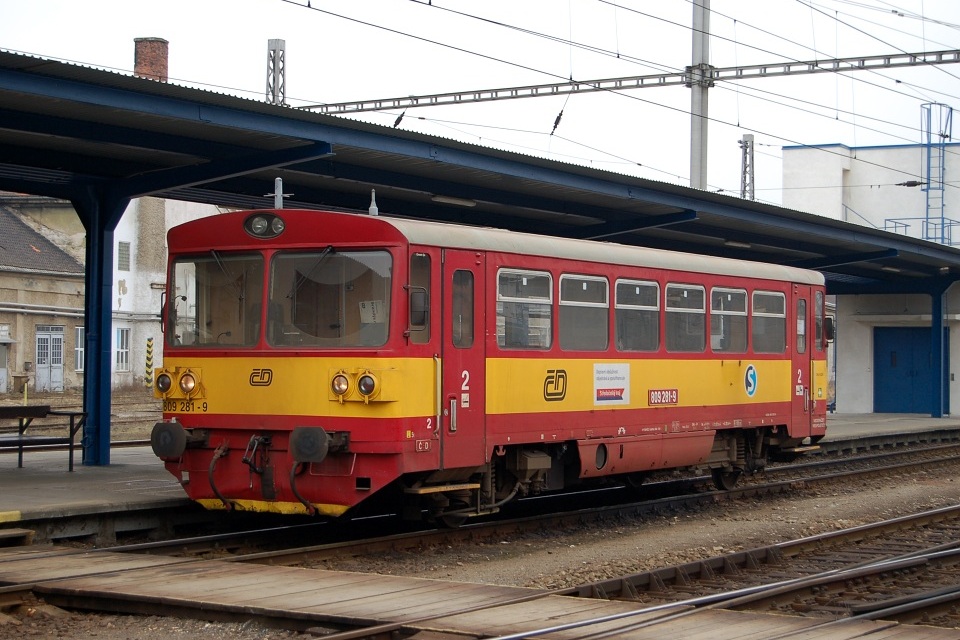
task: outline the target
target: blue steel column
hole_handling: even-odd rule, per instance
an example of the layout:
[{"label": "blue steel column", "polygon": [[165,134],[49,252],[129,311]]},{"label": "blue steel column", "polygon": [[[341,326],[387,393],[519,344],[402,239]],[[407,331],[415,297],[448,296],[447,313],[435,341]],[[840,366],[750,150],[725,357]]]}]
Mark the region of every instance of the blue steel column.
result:
[{"label": "blue steel column", "polygon": [[112,358],[112,291],[114,230],[129,203],[128,199],[105,198],[102,194],[87,193],[86,197],[75,199],[73,203],[86,227],[85,304],[85,351],[87,355],[84,373],[84,410],[87,415],[81,442],[83,449],[83,464],[93,466],[110,465],[110,433]]},{"label": "blue steel column", "polygon": [[942,418],[944,414],[944,381],[946,377],[946,361],[943,336],[944,330],[944,290],[940,289],[932,293],[931,346],[931,368],[933,376],[933,381],[931,385],[931,395],[932,417]]}]

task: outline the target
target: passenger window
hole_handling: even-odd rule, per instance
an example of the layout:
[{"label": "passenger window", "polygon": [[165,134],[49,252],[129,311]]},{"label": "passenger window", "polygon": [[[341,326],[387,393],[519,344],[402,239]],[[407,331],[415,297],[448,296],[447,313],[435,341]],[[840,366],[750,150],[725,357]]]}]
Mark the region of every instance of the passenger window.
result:
[{"label": "passenger window", "polygon": [[427,254],[421,253],[416,253],[411,257],[410,268],[410,275],[409,282],[412,289],[416,288],[426,292],[426,298],[428,302],[428,306],[425,323],[423,329],[411,331],[409,338],[411,343],[418,344],[428,343],[430,339],[430,326],[431,306],[429,302],[431,299],[430,293],[431,269],[430,258]]},{"label": "passenger window", "polygon": [[497,340],[500,348],[548,349],[551,345],[552,337],[552,277],[550,273],[507,269],[501,269],[498,274],[497,307]]},{"label": "passenger window", "polygon": [[786,344],[786,312],[785,297],[783,293],[757,291],[753,292],[752,320],[752,340],[754,353],[784,353]]},{"label": "passenger window", "polygon": [[468,348],[472,346],[474,341],[474,276],[472,272],[467,270],[458,270],[453,273],[452,292],[451,331],[453,346],[460,348]]},{"label": "passenger window", "polygon": [[668,284],[666,288],[666,347],[669,352],[703,352],[705,348],[705,320],[706,316],[705,299],[705,290],[702,286],[673,284]]},{"label": "passenger window", "polygon": [[714,288],[711,292],[711,349],[715,352],[723,352],[742,353],[747,351],[747,295],[745,290]]},{"label": "passenger window", "polygon": [[616,282],[615,297],[615,325],[617,349],[623,351],[655,351],[659,348],[660,298],[659,284],[655,282],[620,280]]},{"label": "passenger window", "polygon": [[561,350],[606,350],[608,343],[608,317],[609,301],[607,280],[601,277],[561,275],[560,279],[559,324],[559,338]]}]

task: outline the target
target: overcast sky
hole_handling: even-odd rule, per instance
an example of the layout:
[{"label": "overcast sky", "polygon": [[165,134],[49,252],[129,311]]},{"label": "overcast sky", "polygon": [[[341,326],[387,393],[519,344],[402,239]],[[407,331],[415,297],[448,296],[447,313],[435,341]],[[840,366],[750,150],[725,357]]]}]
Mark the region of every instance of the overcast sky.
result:
[{"label": "overcast sky", "polygon": [[[292,106],[496,88],[674,72],[691,63],[693,5],[687,0],[416,0],[165,0],[0,0],[0,48],[130,73],[133,65],[135,37],[160,37],[170,41],[169,81],[260,100],[266,96],[267,40],[277,37],[286,41],[286,98]],[[932,101],[960,107],[960,63],[930,67],[757,79],[718,83],[710,93],[708,188],[739,195],[741,158],[739,141],[746,132],[755,135],[756,199],[780,203],[781,146],[836,143],[852,146],[915,144],[921,142],[921,105]],[[680,86],[408,109],[400,128],[682,185],[689,185],[690,89]],[[960,49],[960,0],[710,0],[710,64],[721,67],[789,61]],[[392,126],[400,110],[350,116]]]}]

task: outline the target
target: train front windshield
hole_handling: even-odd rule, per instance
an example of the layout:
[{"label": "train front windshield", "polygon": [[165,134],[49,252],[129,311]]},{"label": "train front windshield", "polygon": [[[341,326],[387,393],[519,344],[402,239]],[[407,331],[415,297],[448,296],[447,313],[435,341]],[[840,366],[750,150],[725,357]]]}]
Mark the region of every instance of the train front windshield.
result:
[{"label": "train front windshield", "polygon": [[262,325],[266,327],[266,342],[274,347],[376,347],[385,344],[388,336],[392,278],[392,257],[387,251],[339,251],[329,247],[318,251],[275,253],[270,261],[267,303],[263,304],[264,258],[258,254],[226,254],[212,252],[208,255],[178,259],[174,264],[170,289],[174,294],[168,302],[167,335],[169,344],[196,347],[234,347],[253,346],[259,343]]}]

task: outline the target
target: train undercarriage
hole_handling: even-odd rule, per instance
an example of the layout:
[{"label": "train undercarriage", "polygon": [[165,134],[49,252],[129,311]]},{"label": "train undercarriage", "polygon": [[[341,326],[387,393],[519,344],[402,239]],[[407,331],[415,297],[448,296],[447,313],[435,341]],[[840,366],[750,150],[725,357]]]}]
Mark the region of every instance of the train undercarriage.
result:
[{"label": "train undercarriage", "polygon": [[717,489],[725,491],[733,489],[744,474],[751,475],[762,471],[769,461],[791,461],[818,448],[815,443],[788,436],[786,426],[770,428],[720,431],[716,433],[708,455],[652,469],[633,469],[625,472],[585,477],[577,443],[571,442],[548,445],[517,445],[505,448],[487,464],[477,468],[441,470],[420,477],[404,486],[404,517],[410,519],[426,518],[449,526],[458,526],[471,517],[496,513],[505,504],[515,498],[572,488],[590,482],[624,484],[638,490],[647,477],[656,471],[685,469],[697,472],[709,472]]}]

